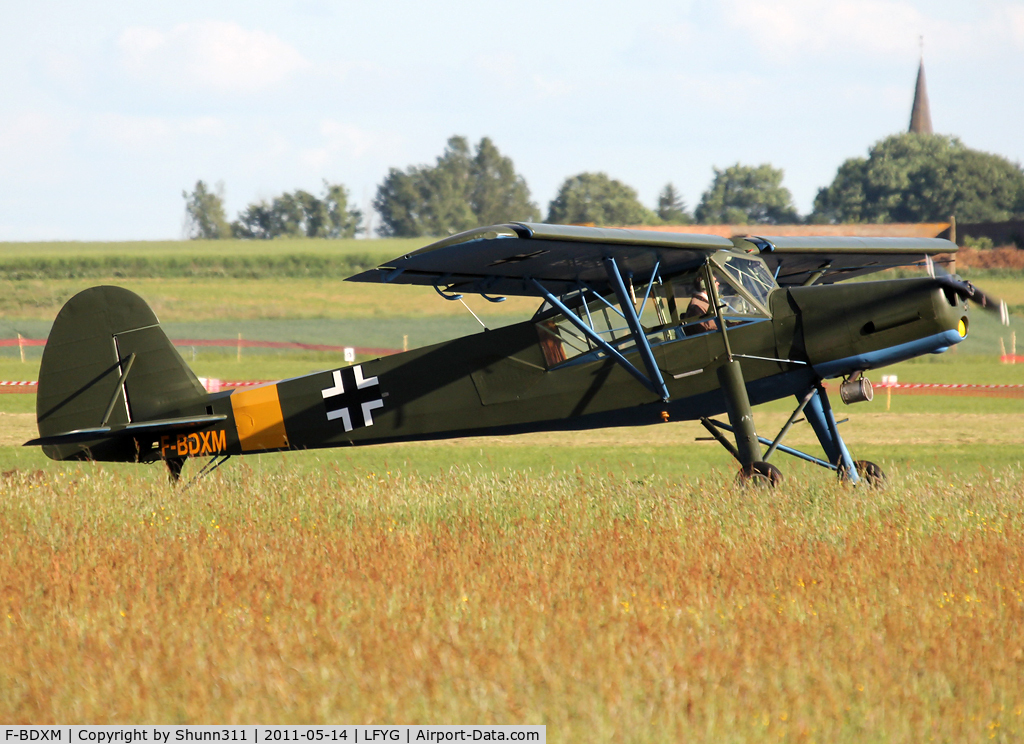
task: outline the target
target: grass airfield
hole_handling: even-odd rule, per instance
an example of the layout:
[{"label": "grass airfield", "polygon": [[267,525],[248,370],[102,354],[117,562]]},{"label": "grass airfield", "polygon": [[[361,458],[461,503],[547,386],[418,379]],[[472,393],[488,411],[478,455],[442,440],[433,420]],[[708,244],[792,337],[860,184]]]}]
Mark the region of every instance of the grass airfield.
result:
[{"label": "grass airfield", "polygon": [[[34,435],[33,395],[0,395],[0,604],[0,720],[15,723],[314,723],[544,723],[552,741],[1016,741],[1024,738],[1024,399],[899,396],[877,391],[873,403],[835,407],[854,457],[882,463],[890,478],[885,492],[843,487],[826,471],[777,454],[786,481],[773,493],[735,488],[735,466],[717,444],[693,441],[704,431],[690,421],[628,429],[367,447],[239,458],[186,491],[171,489],[160,467],[52,463],[18,443]],[[168,323],[218,321],[215,297],[227,298],[226,321],[259,322],[259,297],[273,320],[347,323],[432,315],[452,331],[467,311],[428,292],[418,299],[399,290],[327,282],[319,299],[302,279],[254,280],[137,280]],[[1024,384],[1024,366],[1002,365],[989,352],[1000,336],[975,314],[971,338],[958,351],[896,366],[900,381]],[[202,350],[190,361],[198,374],[226,379],[282,377],[335,366],[333,354],[248,354]],[[4,312],[4,324],[49,323],[74,280],[25,280]],[[0,379],[37,379],[38,348],[23,365],[9,348],[0,360]],[[759,432],[772,437],[795,404],[783,400],[755,409]],[[786,442],[818,452],[807,424],[798,424]],[[484,318],[494,324],[530,316],[530,303]]]}]

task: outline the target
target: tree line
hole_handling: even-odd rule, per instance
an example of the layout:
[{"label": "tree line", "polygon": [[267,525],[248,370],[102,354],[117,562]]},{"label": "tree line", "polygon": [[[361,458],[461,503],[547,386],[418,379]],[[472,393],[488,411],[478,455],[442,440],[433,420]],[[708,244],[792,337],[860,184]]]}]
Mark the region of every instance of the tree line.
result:
[{"label": "tree line", "polygon": [[343,185],[323,182],[323,195],[319,197],[303,190],[283,194],[269,201],[264,200],[248,205],[233,222],[228,222],[224,206],[223,186],[219,184],[212,192],[206,183],[201,180],[196,183],[193,192],[182,191],[186,204],[186,235],[192,239],[215,239],[232,237],[246,239],[270,239],[284,237],[351,238],[361,232],[362,211],[348,206],[349,192]]},{"label": "tree line", "polygon": [[[963,222],[1000,221],[1024,217],[1024,168],[1002,157],[966,147],[958,138],[944,135],[906,133],[889,136],[870,147],[867,158],[850,158],[840,166],[831,184],[818,190],[811,214],[800,216],[783,181],[784,171],[769,164],[753,166],[737,163],[724,169],[714,168],[712,180],[692,213],[671,181],[660,192],[654,209],[642,205],[635,189],[601,172],[585,172],[566,178],[546,211],[545,222],[560,224],[633,225],[847,223],[927,222],[943,221],[954,215]],[[472,147],[466,137],[452,136],[435,164],[390,169],[377,191],[372,206],[381,219],[377,234],[398,237],[443,236],[478,226],[513,221],[540,221],[541,213],[523,177],[487,136]],[[224,209],[222,188],[212,191],[200,180],[192,192],[182,192],[186,202],[186,232],[190,238],[354,237],[363,230],[361,211],[348,205],[349,193],[343,185],[325,182],[321,197],[299,190],[249,205],[229,224]]]}]

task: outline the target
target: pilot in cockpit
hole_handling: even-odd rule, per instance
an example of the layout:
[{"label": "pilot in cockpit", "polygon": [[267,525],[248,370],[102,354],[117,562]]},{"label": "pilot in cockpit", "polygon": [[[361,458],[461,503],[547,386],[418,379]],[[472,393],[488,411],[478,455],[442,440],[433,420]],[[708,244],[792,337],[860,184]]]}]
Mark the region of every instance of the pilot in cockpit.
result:
[{"label": "pilot in cockpit", "polygon": [[[698,274],[692,286],[692,295],[683,319],[684,324],[694,319],[708,315],[711,310],[711,304],[704,283],[704,277]],[[717,322],[713,316],[704,321],[688,326],[684,329],[685,335],[695,335],[717,329]]]}]

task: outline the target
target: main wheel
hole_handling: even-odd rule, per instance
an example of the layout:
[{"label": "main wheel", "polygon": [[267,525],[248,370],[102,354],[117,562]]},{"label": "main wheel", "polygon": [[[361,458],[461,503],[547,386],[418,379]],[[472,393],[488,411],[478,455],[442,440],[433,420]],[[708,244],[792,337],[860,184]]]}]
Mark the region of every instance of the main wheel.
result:
[{"label": "main wheel", "polygon": [[885,487],[886,483],[886,477],[884,472],[881,467],[872,462],[863,460],[855,461],[855,463],[858,473],[862,479],[864,479],[869,487],[881,489]]},{"label": "main wheel", "polygon": [[[865,483],[869,488],[881,489],[885,487],[886,483],[886,477],[884,472],[881,467],[872,462],[864,460],[859,460],[854,462],[858,475]],[[844,481],[848,480],[848,474],[845,467],[840,467],[838,471],[840,480]]]},{"label": "main wheel", "polygon": [[783,477],[781,471],[772,464],[763,461],[759,461],[740,469],[738,477],[738,482],[744,485],[750,485],[760,487],[776,488],[781,482]]}]

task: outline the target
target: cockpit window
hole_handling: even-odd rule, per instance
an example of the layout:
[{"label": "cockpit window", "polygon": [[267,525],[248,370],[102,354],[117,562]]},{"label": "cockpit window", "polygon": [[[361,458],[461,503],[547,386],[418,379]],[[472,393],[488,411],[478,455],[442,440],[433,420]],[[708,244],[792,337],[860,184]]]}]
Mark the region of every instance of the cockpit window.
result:
[{"label": "cockpit window", "polygon": [[[710,300],[705,285],[705,269],[698,268],[663,281],[654,275],[646,283],[628,284],[631,303],[652,347],[719,330],[717,313]],[[722,304],[722,315],[727,327],[737,327],[769,317],[767,305],[768,295],[778,285],[762,261],[721,252],[710,261],[716,292]],[[560,298],[568,311],[600,338],[621,352],[630,350],[635,344],[617,297],[611,293],[601,297],[590,293],[574,292]],[[553,367],[574,359],[594,358],[605,352],[564,315],[545,302],[534,317],[547,365]]]},{"label": "cockpit window", "polygon": [[725,306],[723,310],[725,315],[738,315],[742,316],[755,315],[764,315],[764,311],[737,290],[733,283],[716,271],[717,288],[720,300]]},{"label": "cockpit window", "polygon": [[[765,309],[768,305],[768,295],[776,285],[775,280],[763,262],[740,256],[733,255],[726,258],[721,264],[731,279],[745,290]],[[723,287],[722,300],[731,305],[725,295],[726,291]],[[735,309],[738,313],[747,314],[751,311]]]}]

